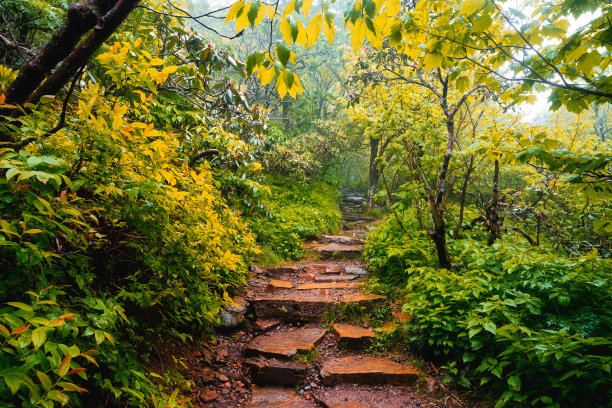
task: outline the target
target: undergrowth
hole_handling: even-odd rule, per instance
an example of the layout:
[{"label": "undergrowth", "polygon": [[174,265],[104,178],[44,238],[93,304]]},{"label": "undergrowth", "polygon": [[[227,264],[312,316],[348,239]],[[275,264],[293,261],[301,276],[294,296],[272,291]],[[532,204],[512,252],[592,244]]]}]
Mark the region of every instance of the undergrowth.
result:
[{"label": "undergrowth", "polygon": [[264,266],[288,260],[295,260],[300,258],[303,253],[302,241],[306,238],[322,234],[328,234],[336,232],[339,228],[341,223],[341,214],[338,207],[340,195],[337,189],[322,181],[312,180],[305,181],[301,179],[269,175],[265,179],[265,184],[269,187],[269,191],[261,200],[263,207],[267,210],[262,215],[252,219],[250,225],[264,251],[259,263]]},{"label": "undergrowth", "polygon": [[406,213],[403,224],[407,231],[403,231],[395,220],[388,219],[370,235],[365,255],[374,274],[388,291],[404,296],[403,310],[413,315],[406,325],[412,347],[445,365],[449,375],[446,380],[455,379],[461,386],[475,388],[484,387],[498,394],[497,405],[544,406],[606,407],[612,399],[612,278],[612,262],[594,254],[573,258],[562,257],[547,247],[521,247],[506,241],[496,243],[490,247],[477,239],[468,238],[451,242],[451,252],[457,265],[453,272],[435,267],[433,244]]}]

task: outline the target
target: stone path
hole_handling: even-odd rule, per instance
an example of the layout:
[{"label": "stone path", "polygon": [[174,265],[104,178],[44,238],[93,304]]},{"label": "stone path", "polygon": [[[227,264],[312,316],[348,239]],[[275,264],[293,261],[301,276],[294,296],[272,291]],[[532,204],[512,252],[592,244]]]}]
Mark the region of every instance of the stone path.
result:
[{"label": "stone path", "polygon": [[[370,328],[341,323],[331,323],[325,318],[330,309],[342,305],[361,305],[372,308],[386,301],[383,296],[365,293],[361,287],[368,273],[360,256],[371,220],[352,216],[345,222],[343,235],[318,237],[314,242],[305,244],[319,260],[264,268],[256,268],[245,297],[252,322],[246,332],[242,331],[218,343],[219,351],[224,356],[219,365],[220,371],[216,375],[228,379],[226,389],[214,393],[214,400],[202,406],[260,408],[291,407],[363,408],[378,407],[392,408],[454,406],[446,399],[443,404],[431,397],[423,396],[415,391],[417,382],[422,386],[427,376],[409,365],[379,356],[368,355],[365,350],[375,337],[375,332]],[[235,384],[239,384],[239,393],[235,393]],[[232,372],[236,380],[229,378]]]}]

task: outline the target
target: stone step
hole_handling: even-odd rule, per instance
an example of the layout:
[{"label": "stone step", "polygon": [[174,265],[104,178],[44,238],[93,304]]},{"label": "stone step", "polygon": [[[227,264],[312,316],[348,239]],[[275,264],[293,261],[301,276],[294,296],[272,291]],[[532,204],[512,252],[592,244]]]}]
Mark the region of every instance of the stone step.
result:
[{"label": "stone step", "polygon": [[419,372],[412,367],[397,363],[391,360],[379,357],[363,356],[348,356],[328,360],[324,362],[321,368],[321,377],[325,385],[332,385],[340,383],[348,383],[368,385],[382,385],[386,384],[397,385],[412,385],[419,379]]},{"label": "stone step", "polygon": [[295,394],[294,390],[290,389],[273,387],[256,387],[253,388],[251,399],[247,404],[247,408],[315,408],[319,405],[315,403],[302,398]]},{"label": "stone step", "polygon": [[311,350],[322,341],[325,334],[325,330],[321,328],[299,328],[285,331],[271,333],[262,335],[255,338],[245,347],[245,352],[250,355],[258,355],[279,358],[290,358],[301,352],[307,352]]},{"label": "stone step", "polygon": [[279,320],[275,319],[259,319],[254,322],[253,327],[256,331],[263,332],[271,330],[279,326],[281,322]]},{"label": "stone step", "polygon": [[359,287],[361,284],[361,282],[322,282],[318,283],[308,283],[297,286],[295,290],[306,290],[327,289],[347,289]]},{"label": "stone step", "polygon": [[250,302],[254,309],[256,317],[259,319],[277,318],[286,321],[308,321],[313,322],[320,321],[326,310],[337,301],[331,296],[326,297],[320,296],[308,295],[304,296],[301,291],[297,293],[283,293],[264,295],[252,298]]},{"label": "stone step", "polygon": [[292,282],[281,280],[275,279],[271,279],[268,284],[268,289],[273,290],[285,289],[289,289],[293,288],[294,284]]},{"label": "stone step", "polygon": [[348,215],[342,218],[345,220],[343,221],[354,222],[358,221],[363,222],[370,222],[377,221],[377,219],[376,218],[361,216],[356,216]]},{"label": "stone step", "polygon": [[307,372],[307,366],[297,362],[271,358],[257,357],[257,358],[246,360],[245,364],[249,369],[253,381],[258,384],[277,385],[285,385],[294,386],[303,383]]},{"label": "stone step", "polygon": [[331,243],[333,244],[325,244],[309,245],[315,253],[319,254],[320,257],[324,259],[356,259],[360,257],[363,250],[363,245],[349,245],[337,244]]},{"label": "stone step", "polygon": [[272,278],[275,278],[282,275],[288,274],[295,275],[303,271],[305,269],[299,265],[277,265],[279,266],[274,266],[261,269],[262,273]]},{"label": "stone step", "polygon": [[342,236],[322,235],[316,238],[318,242],[331,244],[348,245],[362,245],[365,243],[361,240],[353,237],[347,236]]},{"label": "stone step", "polygon": [[315,322],[320,321],[328,308],[337,303],[357,303],[364,306],[370,306],[386,298],[379,295],[366,294],[359,292],[348,294],[338,294],[314,295],[307,291],[285,291],[269,294],[257,295],[249,298],[250,302],[254,309],[257,319],[269,319],[273,318],[291,322],[292,321],[304,321]]},{"label": "stone step", "polygon": [[343,347],[354,349],[358,349],[363,348],[368,345],[375,338],[375,334],[373,330],[368,328],[365,328],[353,325],[336,323],[338,324],[333,324],[332,328],[336,337],[338,344]]},{"label": "stone step", "polygon": [[351,281],[356,279],[360,276],[350,274],[346,275],[336,274],[325,274],[321,275],[315,275],[314,277],[314,281],[317,282],[332,282]]}]

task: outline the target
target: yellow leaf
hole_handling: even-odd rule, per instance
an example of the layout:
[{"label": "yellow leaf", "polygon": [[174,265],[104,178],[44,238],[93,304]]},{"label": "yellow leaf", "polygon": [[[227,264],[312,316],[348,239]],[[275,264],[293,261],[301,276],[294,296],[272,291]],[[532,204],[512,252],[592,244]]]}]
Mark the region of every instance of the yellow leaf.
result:
[{"label": "yellow leaf", "polygon": [[277,90],[279,94],[280,99],[282,100],[283,98],[287,93],[287,87],[284,79],[286,71],[283,70],[278,76],[277,78],[276,85]]},{"label": "yellow leaf", "polygon": [[308,47],[308,39],[307,35],[306,30],[303,24],[298,20],[296,23],[298,30],[298,34],[296,40],[296,42],[304,47]]},{"label": "yellow leaf", "polygon": [[287,4],[281,17],[284,17],[294,12],[295,10],[295,1],[296,0],[292,1]]},{"label": "yellow leaf", "polygon": [[267,8],[262,5],[259,9],[258,12],[257,16],[255,20],[255,27],[257,27],[263,20],[266,15],[266,10]]},{"label": "yellow leaf", "polygon": [[248,19],[248,13],[250,9],[252,4],[250,3],[246,5],[238,12],[238,14],[236,18],[236,33],[241,31],[247,27],[250,23]]},{"label": "yellow leaf", "polygon": [[288,18],[284,18],[281,22],[279,27],[284,40],[288,45],[291,44],[292,40],[291,29],[290,23]]},{"label": "yellow leaf", "polygon": [[363,43],[366,33],[366,28],[364,23],[362,19],[357,19],[353,25],[352,25],[350,30],[351,34],[351,43],[354,51],[356,54]]},{"label": "yellow leaf", "polygon": [[388,0],[385,4],[387,8],[390,15],[395,15],[401,11],[401,1],[399,0]]},{"label": "yellow leaf", "polygon": [[226,23],[230,22],[231,21],[236,18],[237,15],[239,10],[244,6],[245,2],[245,0],[241,0],[231,5],[231,6],[226,17],[225,22]]},{"label": "yellow leaf", "polygon": [[366,26],[366,36],[371,44],[377,49],[380,49],[382,46],[382,37],[380,36],[380,32],[376,26],[372,23],[373,28],[374,26],[374,31],[373,31]]},{"label": "yellow leaf", "polygon": [[270,20],[273,20],[275,16],[276,11],[275,7],[274,7],[270,5],[266,5],[267,14]]},{"label": "yellow leaf", "polygon": [[272,67],[260,73],[261,83],[262,86],[266,85],[274,78],[275,74],[275,69]]},{"label": "yellow leaf", "polygon": [[162,73],[167,75],[175,72],[178,70],[178,66],[172,65],[173,66],[168,66],[164,68],[163,67]]},{"label": "yellow leaf", "polygon": [[570,25],[570,22],[566,19],[558,19],[560,20],[556,20],[553,24],[555,27],[560,29],[564,31],[566,33]]},{"label": "yellow leaf", "polygon": [[439,68],[441,65],[443,60],[443,56],[440,54],[436,52],[431,52],[427,54],[423,60],[423,65],[424,65],[426,69],[430,69]]},{"label": "yellow leaf", "polygon": [[302,4],[302,14],[305,18],[307,16],[311,8],[312,4],[312,0],[304,0]]},{"label": "yellow leaf", "polygon": [[325,21],[323,25],[323,30],[324,34],[328,41],[330,45],[332,45],[334,40],[336,29],[334,20],[329,20],[325,19]]},{"label": "yellow leaf", "polygon": [[306,30],[307,32],[308,42],[308,46],[311,47],[317,42],[318,37],[320,33],[322,20],[322,14],[318,12],[309,22]]},{"label": "yellow leaf", "polygon": [[461,12],[465,14],[466,15],[471,15],[484,6],[487,0],[463,0],[461,4]]}]

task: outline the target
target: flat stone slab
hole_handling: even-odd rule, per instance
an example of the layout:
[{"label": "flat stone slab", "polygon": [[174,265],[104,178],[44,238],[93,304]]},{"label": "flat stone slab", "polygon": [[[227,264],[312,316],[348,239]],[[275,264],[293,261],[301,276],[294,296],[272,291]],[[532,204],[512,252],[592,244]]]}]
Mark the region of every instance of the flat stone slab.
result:
[{"label": "flat stone slab", "polygon": [[292,282],[275,279],[271,279],[268,284],[268,288],[273,289],[271,290],[280,289],[290,289],[294,286]]},{"label": "flat stone slab", "polygon": [[346,266],[344,269],[344,270],[346,274],[363,275],[367,274],[367,270],[362,267],[356,266]]},{"label": "flat stone slab", "polygon": [[358,282],[323,282],[319,283],[310,283],[304,284],[297,286],[296,290],[304,290],[325,289],[343,289],[354,288],[358,287],[362,284]]},{"label": "flat stone slab", "polygon": [[363,241],[359,239],[347,236],[337,236],[323,235],[318,237],[318,241],[332,244],[349,245],[363,245]]},{"label": "flat stone slab", "polygon": [[340,274],[342,270],[341,266],[336,264],[331,264],[333,265],[327,265],[325,269],[322,273],[329,274]]},{"label": "flat stone slab", "polygon": [[322,275],[317,275],[314,277],[314,281],[317,282],[328,282],[349,281],[354,280],[359,277],[357,276],[359,275],[350,275],[330,274],[326,274]]},{"label": "flat stone slab", "polygon": [[372,294],[365,294],[361,292],[340,296],[339,301],[342,303],[359,303],[361,304],[374,303],[385,299],[385,296]]},{"label": "flat stone slab", "polygon": [[369,385],[391,384],[394,385],[412,385],[419,379],[419,372],[412,367],[397,363],[391,360],[379,357],[363,356],[347,356],[328,360],[323,363],[321,370],[321,377],[325,385],[332,385],[340,383],[349,383]]},{"label": "flat stone slab", "polygon": [[322,341],[325,334],[325,330],[320,328],[302,328],[300,329],[295,329],[284,332],[277,332],[256,337],[244,350],[249,354],[255,354],[273,357],[290,358],[294,356],[301,351],[309,351]]},{"label": "flat stone slab", "polygon": [[337,302],[332,296],[320,296],[308,295],[304,292],[296,291],[296,293],[278,294],[255,297],[250,300],[250,304],[253,305],[257,319],[266,319],[275,318],[287,321],[306,321],[313,322],[320,321],[328,307]]},{"label": "flat stone slab", "polygon": [[363,250],[363,245],[349,245],[339,244],[331,243],[333,244],[321,245],[317,245],[313,246],[313,249],[318,252],[337,253],[356,253],[360,254]]},{"label": "flat stone slab", "polygon": [[306,374],[307,365],[291,361],[258,357],[258,358],[247,360],[245,364],[249,369],[254,382],[258,384],[279,385],[285,385],[294,386],[303,382]]},{"label": "flat stone slab", "polygon": [[348,348],[361,348],[371,342],[375,338],[375,334],[373,330],[368,328],[365,328],[353,325],[336,323],[332,327],[339,344]]},{"label": "flat stone slab", "polygon": [[260,319],[255,321],[254,326],[255,330],[261,331],[265,331],[270,330],[278,326],[279,326],[280,322],[279,320],[273,319]]},{"label": "flat stone slab", "polygon": [[277,265],[279,266],[268,267],[262,270],[268,275],[272,277],[279,276],[285,274],[296,274],[302,271],[304,269],[300,266],[296,265]]},{"label": "flat stone slab", "polygon": [[304,399],[295,394],[293,389],[270,387],[259,387],[255,386],[253,390],[251,398],[246,408],[314,408],[318,406],[315,403]]},{"label": "flat stone slab", "polygon": [[325,271],[328,266],[327,264],[309,264],[304,266],[304,268],[307,273],[325,273]]},{"label": "flat stone slab", "polygon": [[306,245],[314,251],[319,254],[320,258],[325,259],[357,259],[360,257],[363,250],[363,245],[348,245],[332,243],[330,244],[322,244]]}]

